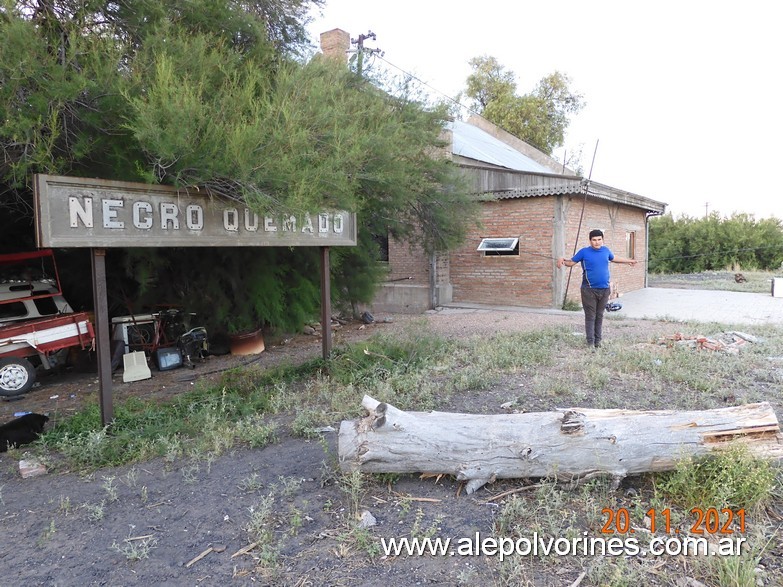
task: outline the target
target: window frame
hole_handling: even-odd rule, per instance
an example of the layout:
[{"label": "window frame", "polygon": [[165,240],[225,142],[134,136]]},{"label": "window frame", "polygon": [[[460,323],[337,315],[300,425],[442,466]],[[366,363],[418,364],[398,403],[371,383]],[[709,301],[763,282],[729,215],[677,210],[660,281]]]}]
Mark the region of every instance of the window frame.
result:
[{"label": "window frame", "polygon": [[626,253],[626,257],[629,259],[636,259],[636,231],[626,231],[626,241],[625,245]]},{"label": "window frame", "polygon": [[[483,253],[483,256],[519,256],[519,237],[489,237],[482,238],[480,243],[476,250]],[[505,246],[497,246],[490,248],[493,243],[497,245],[501,244],[501,241],[505,241]]]}]

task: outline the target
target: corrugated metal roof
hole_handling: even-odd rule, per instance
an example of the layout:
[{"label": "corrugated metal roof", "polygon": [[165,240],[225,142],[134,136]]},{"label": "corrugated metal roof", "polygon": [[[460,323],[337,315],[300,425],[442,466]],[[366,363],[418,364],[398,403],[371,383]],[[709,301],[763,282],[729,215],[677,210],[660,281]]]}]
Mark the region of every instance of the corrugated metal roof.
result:
[{"label": "corrugated metal roof", "polygon": [[452,132],[452,153],[457,156],[486,164],[486,167],[473,164],[468,165],[475,183],[476,193],[495,199],[507,199],[554,195],[582,194],[601,199],[645,209],[649,212],[663,213],[667,204],[596,182],[588,181],[579,176],[555,172],[504,142],[478,127],[462,121],[452,121],[446,126]]},{"label": "corrugated metal roof", "polygon": [[586,195],[600,199],[644,209],[649,212],[661,214],[665,211],[666,204],[616,188],[595,182],[573,178],[532,177],[528,176],[523,179],[522,185],[485,191],[484,194],[494,199],[510,199],[554,195]]},{"label": "corrugated metal roof", "polygon": [[472,125],[462,121],[454,121],[448,124],[453,136],[452,145],[453,154],[509,169],[520,171],[543,173],[551,173],[552,170],[540,164],[484,131]]}]

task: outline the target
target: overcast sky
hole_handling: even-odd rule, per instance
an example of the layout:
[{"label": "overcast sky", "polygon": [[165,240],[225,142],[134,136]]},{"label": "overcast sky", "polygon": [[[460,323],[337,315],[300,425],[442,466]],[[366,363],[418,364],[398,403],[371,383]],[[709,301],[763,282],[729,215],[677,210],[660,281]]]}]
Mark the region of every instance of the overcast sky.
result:
[{"label": "overcast sky", "polygon": [[372,30],[378,38],[365,44],[385,51],[384,60],[424,81],[436,91],[452,97],[464,88],[470,58],[488,54],[517,75],[518,93],[529,93],[543,76],[557,70],[571,77],[572,89],[584,95],[587,106],[572,120],[564,147],[570,151],[582,147],[584,175],[589,175],[594,150],[593,180],[667,203],[674,215],[704,216],[706,210],[726,216],[736,211],[783,218],[783,183],[778,178],[783,130],[783,31],[783,4],[772,0],[747,0],[743,2],[688,0],[660,0],[656,2],[561,0],[557,2],[492,0],[468,3],[451,0],[328,0],[324,10],[313,14],[315,21],[308,27],[316,44],[320,33],[337,27],[348,31],[353,39]]}]

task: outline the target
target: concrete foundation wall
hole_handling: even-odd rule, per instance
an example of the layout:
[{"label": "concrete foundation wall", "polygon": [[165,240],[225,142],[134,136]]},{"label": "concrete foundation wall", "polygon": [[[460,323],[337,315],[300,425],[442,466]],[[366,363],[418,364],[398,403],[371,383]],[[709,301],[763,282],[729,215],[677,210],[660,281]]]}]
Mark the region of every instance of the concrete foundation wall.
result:
[{"label": "concrete foundation wall", "polygon": [[384,284],[380,288],[371,305],[372,311],[379,312],[420,313],[430,309],[430,291],[428,286],[405,284]]}]

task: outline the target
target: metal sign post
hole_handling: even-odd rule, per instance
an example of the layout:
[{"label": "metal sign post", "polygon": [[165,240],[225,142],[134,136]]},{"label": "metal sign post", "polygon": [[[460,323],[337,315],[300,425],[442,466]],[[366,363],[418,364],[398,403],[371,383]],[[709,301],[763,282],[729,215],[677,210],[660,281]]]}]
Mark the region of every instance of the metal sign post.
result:
[{"label": "metal sign post", "polygon": [[281,212],[264,216],[236,201],[224,200],[208,194],[205,190],[95,179],[35,174],[34,183],[37,246],[42,247],[83,247],[92,249],[92,272],[97,334],[97,343],[102,423],[107,426],[113,419],[110,341],[105,260],[105,247],[239,247],[268,246],[289,247],[316,246],[321,249],[321,309],[323,357],[328,360],[332,350],[329,254],[329,246],[357,246],[357,214],[339,210],[326,210],[315,213],[290,214]]},{"label": "metal sign post", "polygon": [[99,379],[101,416],[102,424],[105,427],[110,424],[113,418],[112,383],[109,318],[108,313],[105,259],[106,253],[105,249],[91,249],[91,258],[93,293],[96,333],[96,345]]},{"label": "metal sign post", "polygon": [[321,314],[322,336],[322,356],[325,361],[329,359],[332,349],[331,312],[330,270],[329,247],[321,247]]}]

